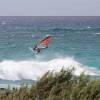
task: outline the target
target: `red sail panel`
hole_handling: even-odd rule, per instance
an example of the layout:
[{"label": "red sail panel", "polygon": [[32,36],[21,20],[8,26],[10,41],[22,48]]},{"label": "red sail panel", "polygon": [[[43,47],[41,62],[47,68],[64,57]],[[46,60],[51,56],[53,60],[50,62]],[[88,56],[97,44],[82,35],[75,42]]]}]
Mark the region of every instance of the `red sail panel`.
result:
[{"label": "red sail panel", "polygon": [[42,44],[48,46],[51,41],[51,36],[49,36],[47,37],[41,41]]}]

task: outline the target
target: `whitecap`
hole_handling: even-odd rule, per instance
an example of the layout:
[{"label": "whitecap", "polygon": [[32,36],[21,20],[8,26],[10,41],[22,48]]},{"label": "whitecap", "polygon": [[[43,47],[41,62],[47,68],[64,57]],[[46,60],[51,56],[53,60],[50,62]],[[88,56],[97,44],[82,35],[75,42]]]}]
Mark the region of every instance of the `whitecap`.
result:
[{"label": "whitecap", "polygon": [[52,60],[46,61],[28,60],[30,61],[4,61],[0,62],[0,77],[1,79],[12,80],[30,79],[35,80],[38,78],[39,78],[45,73],[49,70],[50,71],[58,71],[62,69],[62,67],[66,69],[67,68],[69,67],[70,68],[74,67],[75,69],[74,74],[76,75],[80,75],[83,71],[85,74],[92,75],[100,75],[100,71],[93,67],[90,67],[83,65],[72,58],[66,57],[68,58],[57,58]]},{"label": "whitecap", "polygon": [[100,33],[94,33],[96,34],[100,34]]}]

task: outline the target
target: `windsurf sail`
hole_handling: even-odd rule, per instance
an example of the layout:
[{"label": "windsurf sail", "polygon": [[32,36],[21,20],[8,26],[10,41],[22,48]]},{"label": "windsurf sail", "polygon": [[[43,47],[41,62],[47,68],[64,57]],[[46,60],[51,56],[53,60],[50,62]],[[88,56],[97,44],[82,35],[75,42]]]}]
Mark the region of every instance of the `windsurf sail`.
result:
[{"label": "windsurf sail", "polygon": [[51,36],[48,36],[42,40],[38,43],[37,43],[33,49],[33,50],[37,50],[35,51],[40,52],[42,49],[47,48],[51,41]]},{"label": "windsurf sail", "polygon": [[48,46],[51,41],[51,36],[49,36],[45,38],[39,43],[45,47],[49,47]]}]

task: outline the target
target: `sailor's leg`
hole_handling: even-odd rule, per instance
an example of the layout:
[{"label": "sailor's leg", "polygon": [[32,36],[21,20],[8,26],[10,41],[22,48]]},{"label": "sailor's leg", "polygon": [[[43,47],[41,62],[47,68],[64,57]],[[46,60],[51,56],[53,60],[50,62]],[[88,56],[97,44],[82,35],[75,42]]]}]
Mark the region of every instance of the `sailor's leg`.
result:
[{"label": "sailor's leg", "polygon": [[39,53],[41,51],[38,47],[37,52]]}]

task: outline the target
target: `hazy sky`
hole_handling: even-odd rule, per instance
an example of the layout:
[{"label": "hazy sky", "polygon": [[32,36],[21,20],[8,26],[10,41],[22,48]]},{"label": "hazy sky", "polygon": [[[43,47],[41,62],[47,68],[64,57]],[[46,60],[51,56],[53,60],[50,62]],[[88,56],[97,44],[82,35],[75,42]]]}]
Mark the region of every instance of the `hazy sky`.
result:
[{"label": "hazy sky", "polygon": [[100,0],[0,0],[0,16],[100,16]]}]

